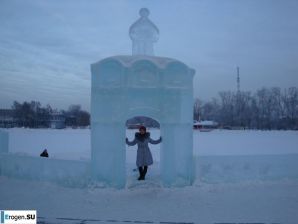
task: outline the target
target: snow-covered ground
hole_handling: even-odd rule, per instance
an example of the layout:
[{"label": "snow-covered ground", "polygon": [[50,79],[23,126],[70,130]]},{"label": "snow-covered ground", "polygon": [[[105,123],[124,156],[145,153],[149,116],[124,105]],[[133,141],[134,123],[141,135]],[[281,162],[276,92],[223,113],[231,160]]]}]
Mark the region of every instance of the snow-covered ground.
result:
[{"label": "snow-covered ground", "polygon": [[[219,130],[215,130],[211,132],[204,132],[194,131],[194,154],[198,156],[229,155],[261,155],[284,154],[298,153],[298,131],[257,131],[247,130],[243,131]],[[38,129],[8,129],[10,138],[9,143],[10,152],[21,154],[26,154],[34,156],[38,156],[43,149],[47,148],[52,158],[66,159],[85,160],[90,159],[90,129],[68,129],[56,130],[46,129],[42,130]],[[135,147],[130,147],[126,146],[127,152],[127,161],[132,163],[135,159]],[[151,145],[154,160],[159,161],[159,151],[160,145]],[[152,138],[158,138],[160,134],[159,129],[150,129]],[[132,140],[135,130],[127,130],[127,137]]]},{"label": "snow-covered ground", "polygon": [[[136,151],[134,147],[127,147],[127,188],[120,190],[104,188],[91,183],[85,186],[78,188],[71,187],[66,184],[52,183],[46,181],[28,180],[0,176],[0,209],[36,209],[39,217],[45,217],[47,223],[109,223],[114,221],[118,223],[135,222],[184,222],[207,223],[223,222],[240,223],[256,222],[271,223],[298,223],[298,132],[290,131],[238,131],[218,130],[210,132],[202,132],[194,131],[194,152],[197,163],[196,169],[197,177],[193,186],[181,188],[163,188],[159,181],[159,145],[151,147],[155,162],[150,168],[147,180],[143,182],[136,181],[137,173],[134,169]],[[44,148],[48,149],[51,158],[73,160],[88,161],[90,157],[90,130],[86,129],[78,130],[46,130],[10,129],[10,152],[26,157],[26,155],[38,157],[40,153]],[[152,129],[152,138],[159,138],[159,130]],[[134,130],[127,130],[127,137],[132,139]],[[60,217],[77,219],[79,220],[55,219]]]},{"label": "snow-covered ground", "polygon": [[[222,222],[229,223],[297,223],[298,219],[298,182],[266,182],[250,183],[228,184],[204,184],[196,183],[194,186],[182,188],[162,188],[150,183],[122,190],[90,188],[80,189],[66,188],[45,182],[27,181],[23,181],[2,177],[0,178],[1,188],[1,196],[0,205],[1,209],[36,209],[39,216],[50,219],[55,217],[108,220],[118,220],[164,222],[170,221],[175,222],[217,223]],[[80,223],[78,222],[66,222],[69,223]]]}]

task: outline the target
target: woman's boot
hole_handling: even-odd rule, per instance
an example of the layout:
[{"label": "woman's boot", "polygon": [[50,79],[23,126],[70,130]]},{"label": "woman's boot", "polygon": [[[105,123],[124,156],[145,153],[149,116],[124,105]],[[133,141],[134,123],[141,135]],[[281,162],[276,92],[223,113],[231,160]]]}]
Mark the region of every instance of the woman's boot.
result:
[{"label": "woman's boot", "polygon": [[146,173],[147,173],[148,166],[144,166],[142,178],[142,180],[145,180]]},{"label": "woman's boot", "polygon": [[143,167],[138,167],[139,172],[139,176],[138,180],[143,180]]}]

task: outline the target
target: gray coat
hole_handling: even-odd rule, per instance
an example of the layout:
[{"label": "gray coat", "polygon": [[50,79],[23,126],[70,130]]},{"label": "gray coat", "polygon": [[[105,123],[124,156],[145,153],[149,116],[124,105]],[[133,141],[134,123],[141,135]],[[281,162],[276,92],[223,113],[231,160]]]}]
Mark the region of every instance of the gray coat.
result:
[{"label": "gray coat", "polygon": [[133,141],[130,142],[127,138],[126,140],[126,144],[130,146],[138,145],[137,153],[137,157],[136,164],[138,167],[143,166],[148,166],[153,164],[153,160],[152,155],[149,148],[148,143],[154,144],[158,144],[162,141],[161,138],[157,140],[152,140],[148,131],[143,138],[140,133],[135,133],[135,137]]}]

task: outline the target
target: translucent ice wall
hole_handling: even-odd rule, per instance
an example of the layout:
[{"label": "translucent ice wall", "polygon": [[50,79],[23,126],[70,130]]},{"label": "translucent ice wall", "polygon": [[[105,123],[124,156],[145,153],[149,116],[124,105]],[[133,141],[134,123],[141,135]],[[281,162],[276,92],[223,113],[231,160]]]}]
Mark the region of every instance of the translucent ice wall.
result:
[{"label": "translucent ice wall", "polygon": [[125,123],[127,119],[136,116],[146,116],[151,117],[160,122],[161,128],[161,133],[163,140],[161,144],[161,175],[163,186],[183,186],[192,184],[194,177],[192,127],[193,117],[192,113],[193,109],[193,88],[192,83],[194,71],[182,63],[176,60],[167,58],[142,56],[117,56],[105,59],[91,66],[92,77],[91,102],[91,169],[93,179],[101,182],[108,186],[124,187],[126,182],[125,171]]},{"label": "translucent ice wall", "polygon": [[89,184],[90,176],[90,161],[82,161],[62,160],[50,158],[27,156],[23,155],[9,154],[0,154],[0,175],[27,180],[37,180],[54,182],[62,185],[68,187],[85,187]]}]

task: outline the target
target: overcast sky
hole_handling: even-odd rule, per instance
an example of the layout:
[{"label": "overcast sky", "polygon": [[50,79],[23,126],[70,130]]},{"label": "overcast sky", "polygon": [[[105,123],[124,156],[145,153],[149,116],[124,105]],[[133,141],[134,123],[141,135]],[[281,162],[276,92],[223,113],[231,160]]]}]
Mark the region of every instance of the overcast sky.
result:
[{"label": "overcast sky", "polygon": [[49,104],[62,110],[71,104],[80,104],[89,111],[90,105],[90,64],[113,55],[131,55],[131,41],[128,35],[129,26],[139,18],[138,10],[142,7],[147,7],[151,12],[149,17],[160,30],[160,39],[155,45],[155,55],[179,59],[197,71],[194,80],[194,96],[206,100],[217,96],[218,91],[225,90],[236,90],[236,66],[240,66],[241,89],[247,91],[254,91],[259,88],[277,86],[284,88],[292,86],[298,86],[298,1],[282,0],[220,0],[215,1],[183,0],[75,0],[0,0],[0,108],[9,108],[14,100],[22,101],[35,100],[39,101],[44,105]]}]

